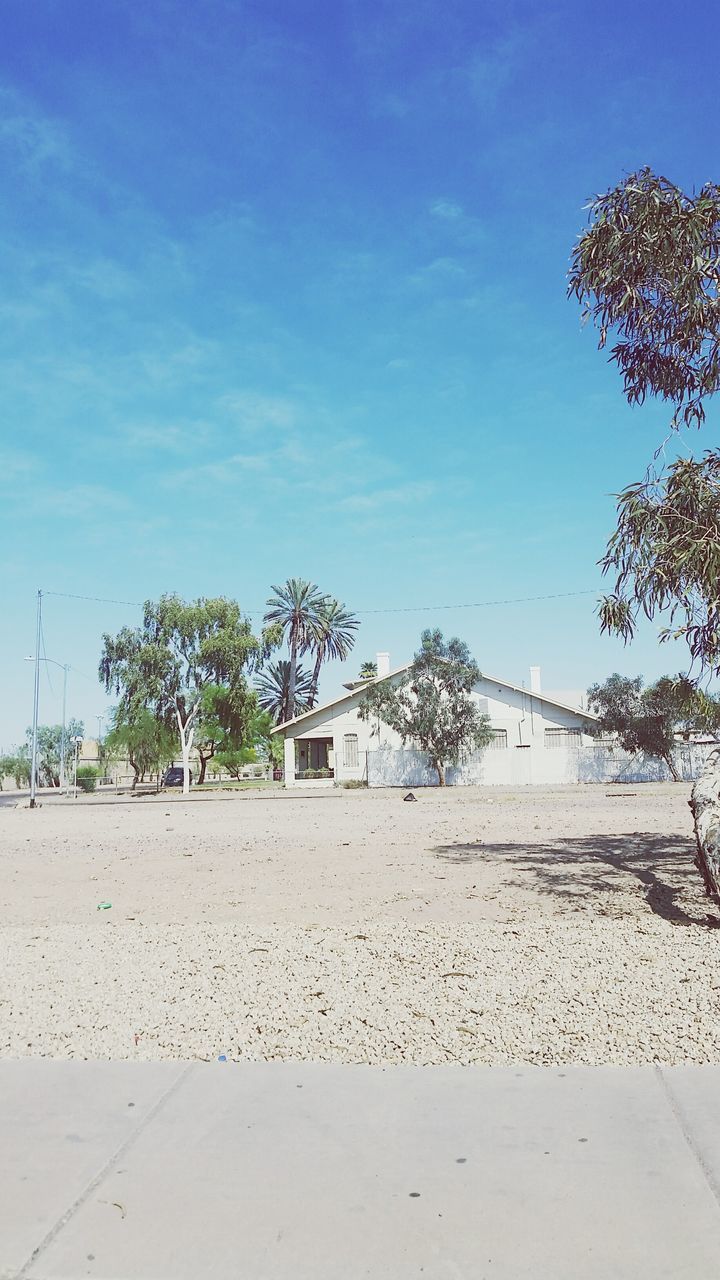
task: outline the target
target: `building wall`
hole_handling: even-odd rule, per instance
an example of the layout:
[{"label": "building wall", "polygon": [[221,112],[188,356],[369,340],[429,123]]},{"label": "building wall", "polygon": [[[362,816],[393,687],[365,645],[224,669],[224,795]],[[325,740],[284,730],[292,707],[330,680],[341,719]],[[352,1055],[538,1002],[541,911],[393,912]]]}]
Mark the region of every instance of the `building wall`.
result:
[{"label": "building wall", "polygon": [[[479,771],[491,782],[523,781],[528,773],[544,773],[551,780],[562,780],[568,769],[562,750],[545,747],[545,729],[570,729],[582,731],[587,722],[577,711],[549,705],[535,695],[483,677],[472,692],[480,710],[489,716],[492,728],[506,734],[506,749],[485,750],[460,770],[449,771],[448,783],[476,782]],[[317,738],[332,738],[335,781],[367,780],[370,785],[396,785],[382,779],[418,766],[417,753],[404,749],[399,735],[380,721],[361,721],[356,710],[363,696],[360,692],[303,718],[285,732],[285,785],[294,786],[295,741]],[[526,753],[532,747],[551,757],[542,771],[515,757]],[[349,735],[357,738],[357,764],[350,763],[355,757],[354,744],[346,742]],[[590,737],[582,736],[580,742],[591,743]],[[416,780],[411,785],[425,785]]]},{"label": "building wall", "polygon": [[[447,785],[545,785],[557,783],[659,781],[669,779],[669,772],[662,762],[598,744],[585,730],[589,721],[578,712],[542,701],[538,695],[483,677],[473,692],[481,711],[489,715],[492,728],[506,734],[505,742],[469,755],[459,767],[447,769]],[[295,739],[332,738],[335,781],[366,780],[370,786],[399,786],[416,787],[437,785],[437,776],[421,752],[403,745],[398,735],[383,723],[361,721],[356,714],[362,692],[304,718],[285,733],[286,786],[304,785],[294,779]],[[709,747],[681,747],[675,755],[681,777],[691,781],[700,771]],[[547,741],[546,730],[578,730],[577,742]],[[347,735],[357,736],[357,762],[352,764],[346,747]]]},{"label": "building wall", "polygon": [[[577,749],[552,749],[534,745],[526,748],[511,748],[474,753],[458,767],[449,767],[446,776],[447,785],[550,785],[554,784],[671,781],[671,776],[664,762],[640,754],[634,755],[615,749],[595,746],[581,746]],[[438,785],[437,774],[420,751],[409,749],[398,750],[389,747],[368,753],[369,786],[425,787]],[[674,755],[681,780],[692,781],[699,775],[712,746],[681,747]]]}]

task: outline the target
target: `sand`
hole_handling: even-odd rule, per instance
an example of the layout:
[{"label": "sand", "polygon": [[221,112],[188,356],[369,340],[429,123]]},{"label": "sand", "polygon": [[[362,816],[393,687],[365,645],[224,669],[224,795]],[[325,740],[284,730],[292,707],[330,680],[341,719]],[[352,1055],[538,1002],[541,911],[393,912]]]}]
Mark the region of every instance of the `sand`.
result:
[{"label": "sand", "polygon": [[245,792],[214,797],[85,798],[76,804],[51,801],[38,810],[0,808],[0,1056],[148,1059],[171,1058],[293,1059],[361,1062],[564,1063],[720,1062],[720,927],[694,868],[692,834],[684,784],[629,787],[477,788],[419,791],[414,805],[396,791]]}]

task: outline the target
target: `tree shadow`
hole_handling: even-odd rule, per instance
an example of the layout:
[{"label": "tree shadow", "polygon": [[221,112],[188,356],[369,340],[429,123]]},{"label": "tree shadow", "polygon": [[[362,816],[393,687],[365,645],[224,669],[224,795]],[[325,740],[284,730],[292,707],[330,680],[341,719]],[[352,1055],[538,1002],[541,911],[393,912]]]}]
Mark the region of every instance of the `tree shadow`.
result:
[{"label": "tree shadow", "polygon": [[441,860],[458,865],[468,865],[477,862],[498,862],[512,873],[508,884],[526,891],[552,896],[579,908],[592,894],[599,898],[598,914],[603,914],[602,906],[612,905],[612,895],[628,891],[628,876],[642,886],[646,903],[652,912],[675,925],[720,928],[720,917],[702,912],[703,890],[693,864],[695,846],[693,841],[679,836],[665,836],[654,833],[634,833],[577,837],[545,843],[461,843],[436,847],[431,851]]}]

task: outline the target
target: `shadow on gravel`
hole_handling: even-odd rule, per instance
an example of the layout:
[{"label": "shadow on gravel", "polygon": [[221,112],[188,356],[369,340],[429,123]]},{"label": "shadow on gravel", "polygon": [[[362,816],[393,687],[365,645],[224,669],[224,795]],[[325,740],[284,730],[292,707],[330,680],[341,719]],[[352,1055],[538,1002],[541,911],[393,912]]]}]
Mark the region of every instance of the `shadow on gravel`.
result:
[{"label": "shadow on gravel", "polygon": [[593,895],[597,900],[597,914],[614,914],[612,895],[629,889],[628,876],[643,886],[645,901],[652,912],[675,925],[720,927],[720,919],[715,915],[689,912],[696,904],[686,901],[694,895],[699,899],[703,889],[693,862],[695,847],[693,840],[640,833],[629,835],[598,835],[544,844],[474,843],[439,846],[432,850],[438,858],[450,863],[469,864],[475,861],[495,861],[506,864],[508,870],[516,873],[508,883],[528,891],[551,895],[579,908]]}]

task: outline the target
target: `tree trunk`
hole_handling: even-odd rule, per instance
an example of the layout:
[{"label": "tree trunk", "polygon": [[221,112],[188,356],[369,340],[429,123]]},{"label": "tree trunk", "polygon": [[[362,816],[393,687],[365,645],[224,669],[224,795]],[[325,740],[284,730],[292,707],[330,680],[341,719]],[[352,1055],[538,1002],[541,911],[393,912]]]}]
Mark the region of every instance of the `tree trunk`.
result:
[{"label": "tree trunk", "polygon": [[441,762],[435,762],[435,767],[438,774],[438,785],[443,788],[446,784],[444,764]]},{"label": "tree trunk", "polygon": [[672,780],[677,783],[680,779],[679,774],[671,752],[665,757],[665,761],[671,774]]},{"label": "tree trunk", "polygon": [[192,746],[194,734],[194,728],[193,721],[196,708],[195,707],[183,724],[183,721],[179,709],[176,708],[176,715],[180,736],[183,773],[183,795],[188,795],[190,788],[190,753]]},{"label": "tree trunk", "polygon": [[288,684],[288,720],[294,719],[295,714],[295,696],[297,661],[297,645],[294,637],[292,637],[290,647],[290,664]]},{"label": "tree trunk", "polygon": [[317,693],[319,680],[319,676],[322,662],[322,652],[318,651],[313,672],[309,704],[310,709],[314,708],[317,697]]},{"label": "tree trunk", "polygon": [[720,751],[712,751],[700,776],[693,786],[691,799],[689,803],[693,814],[697,847],[695,863],[703,878],[706,894],[720,907]]}]

